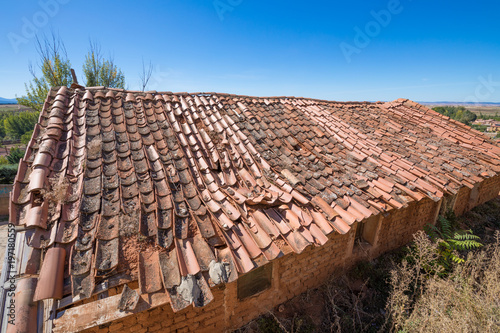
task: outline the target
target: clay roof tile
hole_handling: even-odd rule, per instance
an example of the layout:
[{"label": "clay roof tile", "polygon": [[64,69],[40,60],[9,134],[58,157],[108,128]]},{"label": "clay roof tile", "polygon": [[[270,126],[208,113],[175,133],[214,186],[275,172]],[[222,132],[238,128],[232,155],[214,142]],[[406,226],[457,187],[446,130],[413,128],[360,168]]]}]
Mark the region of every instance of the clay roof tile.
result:
[{"label": "clay roof tile", "polygon": [[[36,228],[27,248],[48,248],[38,280],[47,290],[37,289],[37,299],[82,295],[91,296],[96,278],[109,284],[124,269],[130,269],[130,276],[121,277],[120,283],[132,283],[138,279],[141,293],[157,293],[165,287],[175,312],[191,304],[202,306],[204,302],[185,300],[171,290],[194,283],[202,289],[205,302],[214,298],[202,274],[215,264],[223,262],[232,267],[228,282],[264,263],[292,250],[299,254],[310,244],[325,245],[329,232],[347,233],[352,223],[392,209],[400,209],[426,197],[437,200],[447,191],[457,191],[462,186],[474,187],[476,183],[500,173],[500,149],[477,133],[411,101],[401,100],[390,103],[342,103],[290,97],[255,97],[209,93],[167,93],[123,91],[93,87],[76,91],[65,88],[51,89],[19,170],[10,201],[11,221]],[[48,189],[54,175],[68,175],[67,202],[51,209],[40,191]],[[132,246],[142,246],[129,239],[123,244],[122,231],[137,234],[157,244],[143,253]],[[67,271],[71,288],[61,292],[60,268]],[[121,211],[127,216],[119,230],[115,225]],[[64,260],[61,245],[72,251],[70,260]],[[97,104],[89,103],[95,97],[112,99]],[[131,246],[131,253],[118,252]]]}]

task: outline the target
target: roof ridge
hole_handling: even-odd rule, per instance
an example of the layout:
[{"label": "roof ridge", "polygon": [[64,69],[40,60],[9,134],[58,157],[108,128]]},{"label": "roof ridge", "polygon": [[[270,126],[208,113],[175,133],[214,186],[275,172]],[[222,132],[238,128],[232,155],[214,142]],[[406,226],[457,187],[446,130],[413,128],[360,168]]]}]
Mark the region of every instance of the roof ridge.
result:
[{"label": "roof ridge", "polygon": [[[309,97],[295,96],[256,96],[240,94],[236,94],[221,92],[182,92],[162,91],[152,90],[148,91],[132,90],[117,88],[111,88],[103,86],[95,86],[91,87],[85,87],[85,90],[89,90],[93,92],[102,90],[107,91],[112,91],[137,94],[152,94],[184,96],[210,96],[225,97],[240,98],[244,99],[248,98],[257,99],[278,99],[305,100],[323,103],[339,103],[349,105],[374,105],[384,103],[379,101],[374,102],[366,101],[347,101],[333,100]],[[54,88],[57,92],[58,87],[53,87]],[[69,88],[68,88],[68,90],[74,90]],[[75,89],[81,91],[81,89]]]}]

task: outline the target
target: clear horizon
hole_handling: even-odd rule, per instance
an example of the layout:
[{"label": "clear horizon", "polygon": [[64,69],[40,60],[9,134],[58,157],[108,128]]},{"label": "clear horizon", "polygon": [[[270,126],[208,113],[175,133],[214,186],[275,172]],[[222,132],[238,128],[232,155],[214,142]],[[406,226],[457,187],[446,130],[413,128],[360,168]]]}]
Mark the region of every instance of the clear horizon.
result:
[{"label": "clear horizon", "polygon": [[0,25],[0,78],[0,96],[8,99],[26,94],[24,84],[30,81],[29,65],[38,63],[33,34],[58,33],[65,44],[70,62],[82,82],[82,65],[90,39],[99,42],[104,53],[113,57],[115,62],[124,72],[128,89],[139,90],[139,74],[142,67],[142,59],[153,64],[153,77],[147,90],[170,91],[208,91],[258,96],[299,96],[341,101],[371,101],[407,98],[415,101],[492,102],[500,102],[500,22],[497,17],[500,7],[499,2],[485,1],[478,3],[445,1],[441,2],[402,0],[335,2],[328,1],[304,2],[274,2],[234,0],[196,1],[150,1],[140,5],[132,1],[109,2],[58,0],[8,2],[3,6],[5,15]]}]

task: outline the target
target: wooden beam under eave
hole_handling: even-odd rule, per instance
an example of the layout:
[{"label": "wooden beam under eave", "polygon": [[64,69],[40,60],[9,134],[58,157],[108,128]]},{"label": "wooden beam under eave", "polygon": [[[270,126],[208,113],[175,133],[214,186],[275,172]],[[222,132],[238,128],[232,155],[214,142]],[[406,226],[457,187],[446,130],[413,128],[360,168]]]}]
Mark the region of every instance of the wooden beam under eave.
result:
[{"label": "wooden beam under eave", "polygon": [[121,293],[116,295],[65,310],[62,316],[53,321],[54,327],[52,332],[56,333],[61,332],[67,333],[78,332],[83,330],[115,321],[119,319],[157,307],[171,302],[167,293],[163,292],[156,292],[158,293],[146,294],[141,295],[138,303],[136,307],[133,311],[121,311],[118,306],[121,297]]},{"label": "wooden beam under eave", "polygon": [[438,203],[434,217],[432,223],[434,225],[436,225],[443,202],[445,199],[443,195]]}]

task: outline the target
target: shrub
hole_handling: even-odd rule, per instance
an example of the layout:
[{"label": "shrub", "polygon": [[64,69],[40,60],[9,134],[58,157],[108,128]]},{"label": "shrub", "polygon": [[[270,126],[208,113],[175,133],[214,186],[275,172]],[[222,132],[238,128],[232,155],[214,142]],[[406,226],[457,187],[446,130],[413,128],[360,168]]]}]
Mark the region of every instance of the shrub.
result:
[{"label": "shrub", "polygon": [[483,245],[479,242],[480,238],[477,236],[472,234],[472,230],[457,230],[454,214],[449,214],[448,218],[439,215],[437,226],[430,224],[425,227],[426,232],[432,241],[438,244],[438,252],[440,257],[437,263],[447,270],[450,269],[453,263],[463,263],[464,259],[458,254],[461,252],[481,247]]},{"label": "shrub", "polygon": [[454,107],[456,106],[443,106],[441,107],[437,107],[433,108],[433,110],[438,112],[453,119],[461,122],[467,125],[471,125],[469,124],[474,121],[478,118],[477,117],[474,113],[467,109],[462,106]]},{"label": "shrub", "polygon": [[19,163],[19,160],[23,158],[25,153],[25,151],[19,148],[18,148],[14,147],[16,148],[11,148],[9,155],[8,154],[7,158],[10,164],[15,164]]},{"label": "shrub", "polygon": [[10,137],[16,139],[20,138],[24,134],[29,131],[33,131],[36,123],[38,122],[39,112],[34,112],[26,111],[15,114],[9,116],[4,119],[4,126],[5,134]]},{"label": "shrub", "polygon": [[22,144],[23,144],[27,145],[31,139],[32,133],[33,135],[33,130],[32,130],[30,131],[29,131],[23,134],[20,139]]},{"label": "shrub", "polygon": [[406,332],[495,332],[500,331],[500,283],[500,232],[496,236],[496,242],[487,246],[481,251],[469,252],[467,259],[461,264],[455,264],[449,274],[445,275],[439,274],[439,270],[445,270],[441,265],[434,265],[438,271],[432,272],[422,268],[433,265],[440,257],[438,248],[440,244],[432,242],[424,232],[419,232],[415,235],[414,250],[410,253],[412,264],[406,259],[391,272],[391,284],[392,290],[387,303],[389,319],[395,331]]},{"label": "shrub", "polygon": [[0,184],[12,184],[17,173],[18,169],[18,165],[16,163],[15,165],[11,164],[6,164],[8,165],[0,165]]}]

